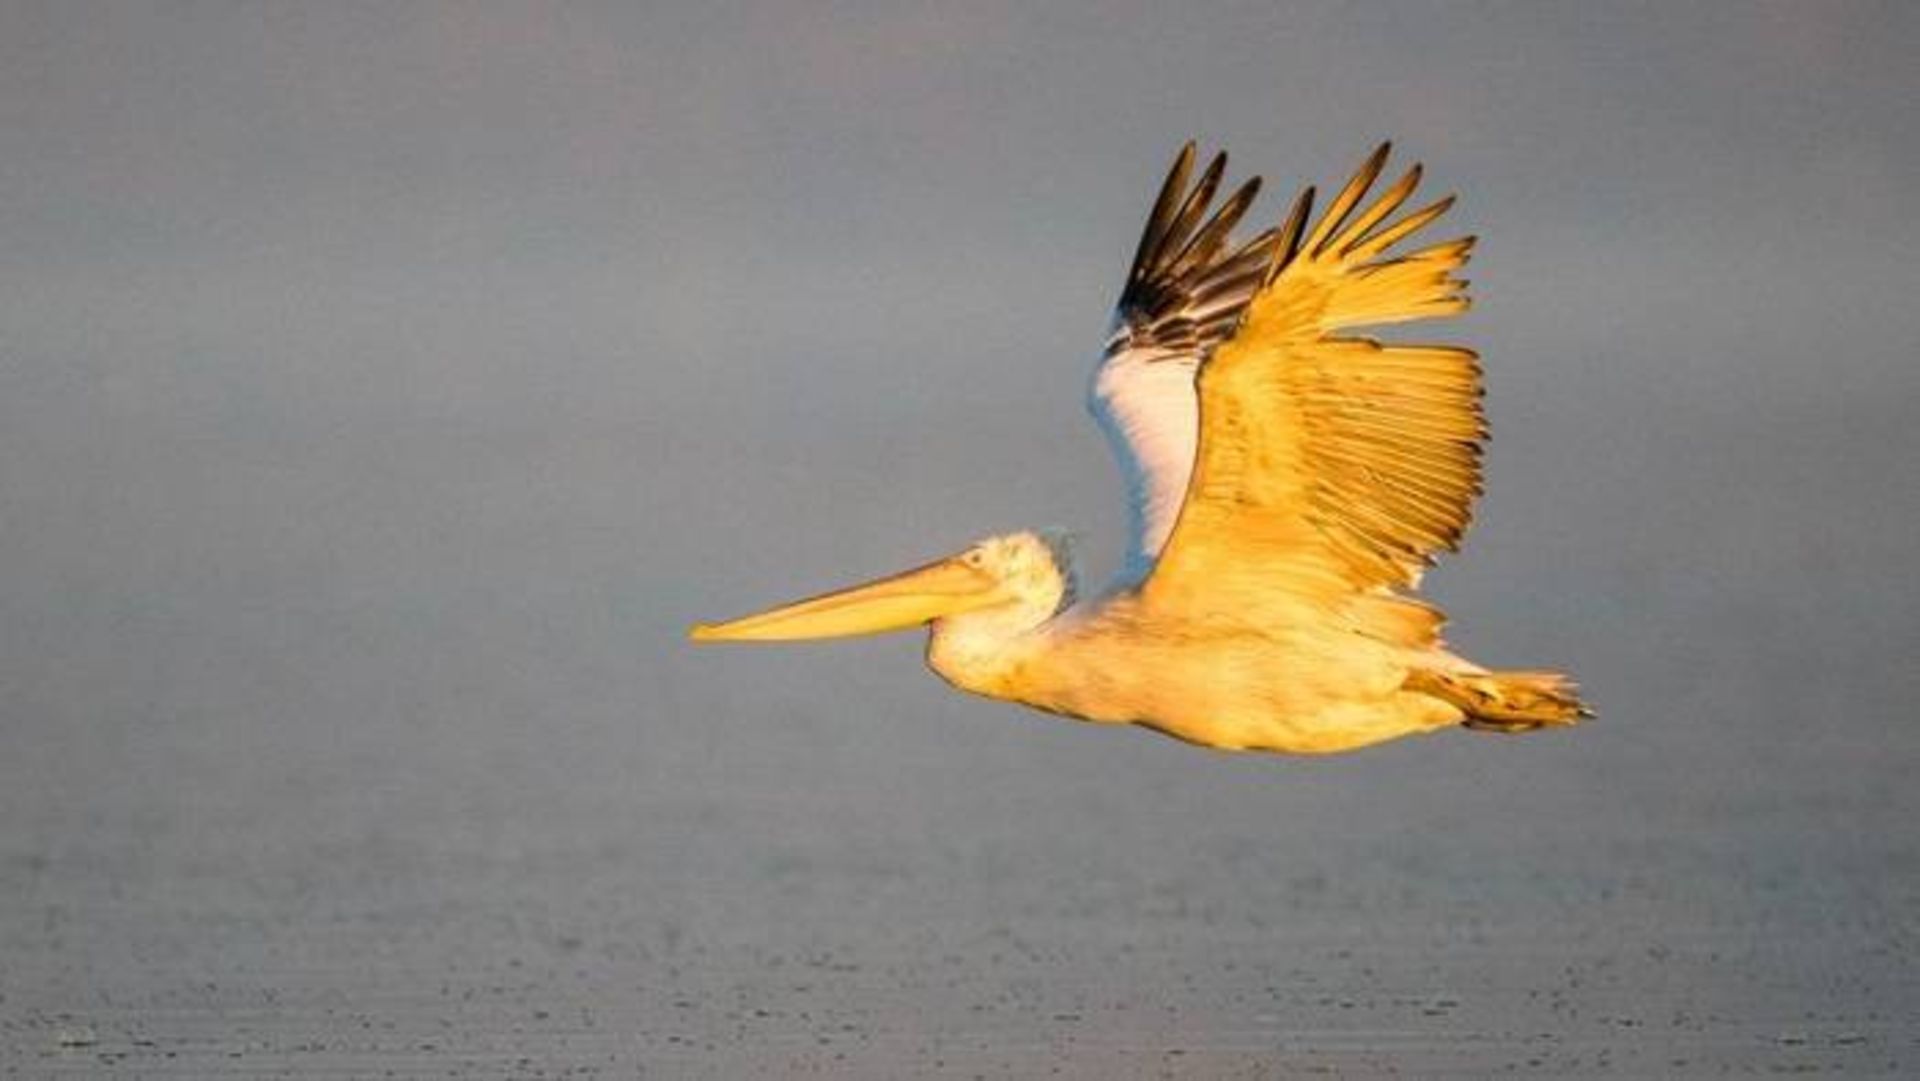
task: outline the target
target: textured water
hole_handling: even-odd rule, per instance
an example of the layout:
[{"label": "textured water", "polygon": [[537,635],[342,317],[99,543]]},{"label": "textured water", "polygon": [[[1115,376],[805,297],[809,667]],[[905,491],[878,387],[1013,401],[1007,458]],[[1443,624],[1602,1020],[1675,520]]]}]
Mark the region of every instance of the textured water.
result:
[{"label": "textured water", "polygon": [[[115,746],[74,744],[42,729],[8,756],[0,916],[0,1044],[10,1074],[174,1076],[1162,1076],[1795,1073],[1907,1076],[1920,1060],[1914,742],[1729,749],[1635,711],[1631,687],[1588,729],[1524,740],[1458,734],[1321,762],[1223,758],[1143,735],[1090,730],[944,697],[929,681],[912,712],[880,717],[793,703],[770,714],[500,718],[276,727],[246,719],[194,742],[125,730]],[[906,649],[846,648],[812,666],[823,683],[849,679],[866,649],[905,666]],[[741,679],[747,661],[702,659],[675,668],[675,680]]]}]

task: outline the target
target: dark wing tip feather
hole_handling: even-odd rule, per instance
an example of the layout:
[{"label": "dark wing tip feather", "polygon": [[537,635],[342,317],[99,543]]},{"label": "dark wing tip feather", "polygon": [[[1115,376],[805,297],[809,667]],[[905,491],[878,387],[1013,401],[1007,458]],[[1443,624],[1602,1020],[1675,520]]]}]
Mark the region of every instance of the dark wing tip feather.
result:
[{"label": "dark wing tip feather", "polygon": [[1146,345],[1181,355],[1202,355],[1228,333],[1262,281],[1276,239],[1271,230],[1235,247],[1230,237],[1260,192],[1260,179],[1253,176],[1216,203],[1228,162],[1227,153],[1216,153],[1196,178],[1197,148],[1191,141],[1178,153],[1148,216],[1118,307],[1128,330],[1111,348],[1117,351]]},{"label": "dark wing tip feather", "polygon": [[1217,265],[1214,258],[1225,245],[1231,230],[1236,226],[1260,191],[1261,179],[1254,176],[1236,189],[1170,259],[1163,259],[1167,275],[1178,279],[1201,264]]},{"label": "dark wing tip feather", "polygon": [[1315,186],[1307,186],[1296,199],[1278,233],[1279,239],[1275,254],[1267,272],[1265,283],[1270,284],[1298,255],[1305,224],[1311,214],[1316,192]]},{"label": "dark wing tip feather", "polygon": [[1196,143],[1189,139],[1175,157],[1149,215],[1133,260],[1129,282],[1139,280],[1152,263],[1151,256],[1160,245],[1171,223],[1176,207],[1185,191],[1197,152]]},{"label": "dark wing tip feather", "polygon": [[1341,232],[1343,224],[1363,199],[1383,170],[1391,149],[1391,141],[1383,141],[1374,150],[1330,203],[1307,243],[1313,257],[1319,257]]},{"label": "dark wing tip feather", "polygon": [[1200,221],[1212,200],[1225,170],[1227,155],[1222,152],[1215,155],[1203,172],[1200,179],[1187,194],[1161,241],[1160,248],[1155,254],[1156,262],[1167,263],[1166,252],[1179,246]]}]

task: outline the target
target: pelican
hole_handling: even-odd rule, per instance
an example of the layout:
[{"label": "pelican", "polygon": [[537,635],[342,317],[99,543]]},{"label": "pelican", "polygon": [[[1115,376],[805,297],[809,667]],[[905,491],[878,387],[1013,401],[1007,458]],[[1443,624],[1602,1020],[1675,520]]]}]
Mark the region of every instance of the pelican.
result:
[{"label": "pelican", "polygon": [[1443,728],[1513,733],[1572,724],[1589,715],[1569,677],[1549,670],[1486,670],[1445,648],[1440,610],[1410,594],[1439,552],[1457,550],[1480,488],[1484,423],[1478,355],[1458,345],[1383,343],[1358,329],[1458,315],[1469,303],[1455,272],[1468,261],[1474,236],[1400,249],[1453,205],[1452,195],[1395,218],[1422,179],[1419,163],[1369,201],[1391,149],[1382,143],[1310,226],[1315,189],[1304,190],[1280,224],[1236,245],[1229,238],[1260,189],[1255,176],[1212,208],[1227,161],[1222,152],[1194,180],[1195,146],[1189,142],[1177,156],[1146,221],[1087,400],[1127,479],[1130,533],[1124,566],[1110,587],[1081,599],[1065,537],[1047,530],[989,537],[954,555],[890,577],[690,631],[696,642],[816,639],[929,626],[927,663],[955,688],[1090,722],[1139,725],[1210,749],[1305,754],[1340,752]]}]

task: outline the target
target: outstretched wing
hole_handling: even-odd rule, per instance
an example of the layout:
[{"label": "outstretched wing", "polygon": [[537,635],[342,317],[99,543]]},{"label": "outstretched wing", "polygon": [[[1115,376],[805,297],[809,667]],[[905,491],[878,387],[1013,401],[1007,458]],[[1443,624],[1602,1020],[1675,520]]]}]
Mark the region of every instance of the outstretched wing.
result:
[{"label": "outstretched wing", "polygon": [[1189,142],[1177,157],[1150,214],[1117,308],[1114,331],[1089,389],[1088,407],[1103,429],[1127,479],[1130,517],[1127,563],[1135,579],[1144,574],[1172,528],[1192,471],[1198,436],[1198,409],[1193,378],[1202,360],[1229,335],[1267,272],[1277,235],[1272,229],[1231,250],[1228,236],[1258,194],[1259,178],[1248,180],[1207,216],[1225,168],[1226,154],[1218,154],[1189,188],[1196,148]]},{"label": "outstretched wing", "polygon": [[1182,512],[1141,596],[1148,605],[1193,615],[1257,619],[1269,604],[1327,601],[1412,586],[1437,553],[1456,548],[1480,488],[1481,444],[1486,435],[1476,354],[1455,346],[1387,344],[1349,333],[1353,328],[1454,315],[1469,305],[1453,272],[1467,261],[1473,237],[1448,241],[1396,256],[1388,251],[1439,217],[1452,203],[1451,196],[1386,224],[1419,184],[1418,164],[1364,209],[1360,207],[1389,153],[1382,144],[1306,233],[1313,192],[1304,192],[1280,231],[1279,252],[1236,333],[1215,349],[1198,376],[1200,441]]}]

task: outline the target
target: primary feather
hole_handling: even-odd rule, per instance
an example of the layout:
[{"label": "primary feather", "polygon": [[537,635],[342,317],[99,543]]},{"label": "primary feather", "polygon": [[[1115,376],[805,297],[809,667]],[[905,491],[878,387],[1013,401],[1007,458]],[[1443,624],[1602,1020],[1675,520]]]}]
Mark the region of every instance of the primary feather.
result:
[{"label": "primary feather", "polygon": [[1171,529],[1185,494],[1197,444],[1198,424],[1194,377],[1200,363],[1232,332],[1272,263],[1276,232],[1270,229],[1231,249],[1229,235],[1258,195],[1259,177],[1244,182],[1208,217],[1209,206],[1225,171],[1226,154],[1216,155],[1197,182],[1188,186],[1195,160],[1195,144],[1187,143],[1171,168],[1144,228],[1115,315],[1114,331],[1090,386],[1089,408],[1107,437],[1127,480],[1129,519],[1126,574],[1135,581],[1144,576]]},{"label": "primary feather", "polygon": [[1198,374],[1200,438],[1180,517],[1142,594],[1145,603],[1162,607],[1231,606],[1245,616],[1244,601],[1276,593],[1327,602],[1413,585],[1437,553],[1457,547],[1478,494],[1484,423],[1478,362],[1472,350],[1450,345],[1380,343],[1355,329],[1456,314],[1469,304],[1453,272],[1467,262],[1473,238],[1446,241],[1396,255],[1391,249],[1444,212],[1449,198],[1385,225],[1412,193],[1421,175],[1417,165],[1371,204],[1361,207],[1386,158],[1384,144],[1331,202],[1310,232],[1303,232],[1312,193],[1302,195],[1281,234],[1274,264],[1234,335],[1215,348]]}]

